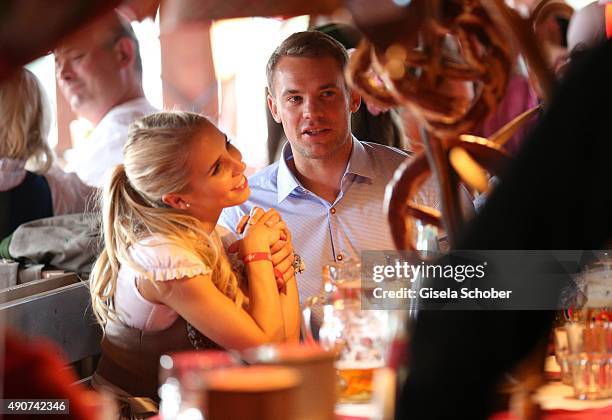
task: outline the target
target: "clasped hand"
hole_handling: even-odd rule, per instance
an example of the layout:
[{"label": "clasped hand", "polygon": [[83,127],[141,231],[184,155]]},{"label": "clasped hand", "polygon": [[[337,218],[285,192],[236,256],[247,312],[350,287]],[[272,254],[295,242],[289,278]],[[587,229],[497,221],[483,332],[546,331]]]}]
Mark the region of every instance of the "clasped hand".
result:
[{"label": "clasped hand", "polygon": [[[239,221],[235,229],[238,234],[253,235],[262,235],[265,239],[269,246],[277,283],[279,290],[284,290],[286,283],[295,277],[295,271],[293,266],[294,260],[294,256],[290,232],[280,215],[275,209],[270,209],[266,211],[258,207],[253,207],[249,215],[244,215]],[[243,258],[242,252],[241,239],[230,245],[228,252],[238,252],[240,258]]]}]

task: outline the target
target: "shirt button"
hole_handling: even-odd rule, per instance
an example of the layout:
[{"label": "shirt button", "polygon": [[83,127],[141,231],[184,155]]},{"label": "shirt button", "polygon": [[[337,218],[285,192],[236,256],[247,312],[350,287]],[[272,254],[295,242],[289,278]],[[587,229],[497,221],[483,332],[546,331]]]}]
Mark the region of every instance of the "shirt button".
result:
[{"label": "shirt button", "polygon": [[342,254],[338,254],[336,258],[337,258],[337,261],[341,261],[343,260],[343,256]]},{"label": "shirt button", "polygon": [[332,207],[330,210],[331,215],[332,214],[335,214],[336,213],[336,209]]}]

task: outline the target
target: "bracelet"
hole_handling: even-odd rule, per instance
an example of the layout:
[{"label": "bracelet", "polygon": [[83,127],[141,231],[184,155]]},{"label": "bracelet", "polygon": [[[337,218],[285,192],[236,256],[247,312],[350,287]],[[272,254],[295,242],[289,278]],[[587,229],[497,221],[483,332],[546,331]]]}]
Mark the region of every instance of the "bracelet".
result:
[{"label": "bracelet", "polygon": [[[244,256],[243,261],[245,265],[252,262],[261,261],[268,261],[272,262],[272,258],[270,253],[262,252],[257,252],[253,253],[250,253]],[[279,285],[279,291],[284,285],[284,280],[283,275],[278,269],[273,267],[273,272],[278,284],[280,282],[283,286]]]},{"label": "bracelet", "polygon": [[253,252],[255,253],[250,253],[244,256],[243,261],[245,265],[252,262],[261,261],[268,261],[272,262],[272,257],[270,253],[268,252]]},{"label": "bracelet", "polygon": [[303,260],[300,255],[294,253],[294,260],[292,265],[294,269],[295,274],[302,273],[304,272],[305,268],[305,264]]}]

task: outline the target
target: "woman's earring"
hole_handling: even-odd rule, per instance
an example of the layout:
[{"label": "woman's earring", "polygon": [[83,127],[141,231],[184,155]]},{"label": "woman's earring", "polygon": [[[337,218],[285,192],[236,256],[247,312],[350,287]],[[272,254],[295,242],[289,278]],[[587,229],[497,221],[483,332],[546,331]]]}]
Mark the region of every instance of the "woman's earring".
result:
[{"label": "woman's earring", "polygon": [[190,203],[187,203],[185,204],[186,208],[190,208],[191,204],[190,206]]}]

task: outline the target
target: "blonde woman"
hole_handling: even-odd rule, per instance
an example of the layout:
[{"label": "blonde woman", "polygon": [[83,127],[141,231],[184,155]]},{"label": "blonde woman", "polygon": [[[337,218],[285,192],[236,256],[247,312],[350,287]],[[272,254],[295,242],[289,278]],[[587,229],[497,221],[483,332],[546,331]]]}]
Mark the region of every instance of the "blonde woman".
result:
[{"label": "blonde woman", "polygon": [[75,174],[66,174],[53,165],[53,154],[47,142],[51,118],[51,113],[44,93],[37,79],[29,70],[23,68],[18,70],[0,85],[0,198],[0,239],[12,233],[20,224],[36,219],[57,215],[83,212],[94,190],[82,183]]},{"label": "blonde woman", "polygon": [[216,229],[217,220],[223,208],[243,203],[250,194],[240,153],[212,123],[198,114],[181,112],[163,112],[139,119],[130,128],[124,151],[124,164],[116,167],[103,196],[103,219],[104,249],[94,267],[91,279],[91,294],[94,310],[104,329],[101,358],[94,381],[94,385],[110,387],[117,395],[156,398],[159,356],[166,352],[189,348],[209,348],[242,349],[266,343],[297,339],[299,334],[299,305],[292,265],[293,255],[286,227],[275,211],[254,210],[239,245],[240,260],[244,261],[245,282],[232,270]]}]

